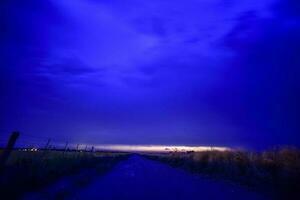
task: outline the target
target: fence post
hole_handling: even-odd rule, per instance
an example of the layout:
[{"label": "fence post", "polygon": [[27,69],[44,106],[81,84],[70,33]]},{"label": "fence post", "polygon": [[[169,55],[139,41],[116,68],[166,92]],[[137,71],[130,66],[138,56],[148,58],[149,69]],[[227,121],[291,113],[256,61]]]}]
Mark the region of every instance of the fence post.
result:
[{"label": "fence post", "polygon": [[67,141],[64,148],[64,150],[63,154],[67,151],[68,143]]},{"label": "fence post", "polygon": [[46,156],[49,151],[50,151],[51,145],[50,146],[51,139],[48,139],[43,151],[42,156],[42,157],[44,160]]},{"label": "fence post", "polygon": [[18,138],[20,134],[21,133],[14,131],[16,132],[12,132],[12,134],[11,134],[7,144],[5,148],[0,156],[0,169],[1,171],[4,166],[6,162],[9,157],[10,153],[11,153]]},{"label": "fence post", "polygon": [[50,145],[51,139],[48,139],[46,145],[45,146],[45,150],[49,150],[48,149]]}]

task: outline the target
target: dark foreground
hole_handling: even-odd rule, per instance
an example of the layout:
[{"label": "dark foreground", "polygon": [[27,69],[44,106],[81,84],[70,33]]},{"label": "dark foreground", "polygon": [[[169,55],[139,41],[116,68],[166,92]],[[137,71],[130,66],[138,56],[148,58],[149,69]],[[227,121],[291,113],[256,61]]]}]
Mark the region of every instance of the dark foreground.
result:
[{"label": "dark foreground", "polygon": [[[4,166],[1,167],[0,174],[0,199],[18,199],[28,192],[40,191],[52,184],[58,183],[60,179],[70,179],[70,187],[57,190],[57,194],[50,199],[60,199],[68,194],[70,189],[79,188],[89,183],[93,178],[105,173],[108,171],[120,161],[127,158],[127,154],[103,152],[90,153],[88,152],[75,152],[53,151],[49,151],[25,152],[16,150],[12,152]],[[42,200],[46,198],[38,198]]]},{"label": "dark foreground", "polygon": [[[201,177],[179,169],[174,168],[156,161],[150,160],[137,155],[133,155],[128,159],[119,163],[108,173],[97,178],[89,184],[84,187],[75,190],[67,197],[64,199],[103,199],[107,200],[111,199],[132,200],[138,199],[149,200],[171,199],[175,200],[198,199],[228,199],[232,200],[239,199],[248,200],[268,199],[261,195],[240,186],[232,184],[228,182],[214,180]],[[25,199],[39,199],[39,194],[36,194],[29,196]],[[59,187],[62,187],[61,182]],[[52,189],[56,187],[53,185]]]}]

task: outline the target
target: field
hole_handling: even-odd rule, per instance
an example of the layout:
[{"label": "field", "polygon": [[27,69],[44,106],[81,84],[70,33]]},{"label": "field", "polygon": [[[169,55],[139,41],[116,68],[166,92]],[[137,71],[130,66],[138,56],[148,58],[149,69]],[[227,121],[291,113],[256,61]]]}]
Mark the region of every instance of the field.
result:
[{"label": "field", "polygon": [[[262,152],[240,151],[233,150],[227,151],[218,151],[214,150],[198,152],[145,153],[132,155],[125,153],[108,152],[48,151],[39,150],[35,151],[28,151],[14,150],[10,156],[0,174],[0,193],[4,199],[17,199],[26,196],[29,200],[34,195],[43,195],[46,193],[48,199],[71,199],[75,197],[80,200],[89,197],[109,198],[119,196],[112,199],[120,199],[122,195],[128,196],[124,199],[139,199],[152,195],[154,199],[163,199],[167,196],[177,199],[179,191],[183,200],[192,194],[201,198],[218,199],[222,196],[226,199],[231,199],[237,196],[249,199],[257,199],[255,193],[274,199],[284,199],[288,196],[291,200],[299,198],[300,190],[300,151],[295,148],[278,148]],[[61,188],[60,183],[67,180],[72,183]],[[222,194],[215,194],[214,189],[222,190]],[[100,175],[109,171],[105,177]],[[45,199],[43,196],[34,199]],[[54,195],[52,189],[56,190]],[[169,191],[174,191],[172,195]]]},{"label": "field", "polygon": [[210,177],[220,179],[224,179],[250,187],[260,191],[266,192],[273,197],[285,198],[287,194],[291,200],[292,198],[298,199],[300,192],[300,151],[295,148],[278,148],[268,151],[260,152],[258,153],[246,151],[210,151],[198,152],[180,153],[158,154],[146,155],[146,157],[164,162],[176,167],[183,168],[194,173],[198,173]]},{"label": "field", "polygon": [[97,152],[98,153],[82,152],[45,151],[39,151],[27,152],[15,150],[10,156],[5,166],[2,170],[0,176],[0,193],[6,197],[6,199],[15,199],[30,191],[36,191],[54,182],[60,178],[76,174],[85,169],[89,169],[87,171],[94,172],[76,179],[78,185],[83,185],[88,183],[92,179],[95,174],[98,175],[107,171],[113,167],[118,162],[126,158],[128,154]]}]

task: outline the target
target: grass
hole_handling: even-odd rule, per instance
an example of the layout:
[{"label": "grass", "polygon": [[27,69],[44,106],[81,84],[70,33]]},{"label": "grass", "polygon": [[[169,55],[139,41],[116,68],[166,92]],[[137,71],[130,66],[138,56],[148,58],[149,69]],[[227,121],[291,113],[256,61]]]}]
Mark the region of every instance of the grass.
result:
[{"label": "grass", "polygon": [[212,177],[230,180],[262,191],[268,191],[273,196],[283,198],[289,195],[289,199],[300,199],[300,150],[295,148],[278,148],[263,152],[237,151],[208,151],[200,152],[178,153],[161,154],[147,155],[147,157],[167,163],[175,167],[179,167],[193,172]]},{"label": "grass", "polygon": [[[26,192],[38,190],[55,181],[62,177],[79,173],[83,169],[91,168],[96,169],[98,175],[99,174],[104,173],[114,166],[117,162],[126,158],[127,154],[115,153],[103,153],[73,152],[51,151],[46,152],[44,151],[31,152],[13,151],[8,160],[5,167],[0,175],[0,189],[1,197],[6,197],[9,199],[16,199],[20,197]],[[81,179],[82,185],[89,180]]]}]

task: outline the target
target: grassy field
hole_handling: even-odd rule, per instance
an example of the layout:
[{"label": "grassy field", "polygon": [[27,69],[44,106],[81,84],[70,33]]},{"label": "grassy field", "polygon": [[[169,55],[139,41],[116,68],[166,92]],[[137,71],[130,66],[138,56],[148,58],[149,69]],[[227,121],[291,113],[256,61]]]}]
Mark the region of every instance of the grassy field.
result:
[{"label": "grassy field", "polygon": [[[25,151],[13,151],[8,160],[4,169],[0,173],[0,189],[1,197],[7,197],[7,199],[16,199],[21,196],[26,192],[38,190],[62,177],[79,173],[80,170],[92,168],[99,174],[106,172],[114,166],[117,162],[126,158],[128,154],[101,152],[103,153],[75,152],[49,151],[23,152]],[[93,177],[87,176],[81,179],[79,184],[83,184]]]},{"label": "grassy field", "polygon": [[258,153],[246,151],[208,151],[200,152],[180,153],[158,154],[147,155],[147,157],[167,163],[175,167],[183,168],[192,172],[201,174],[206,176],[228,180],[252,187],[252,188],[267,192],[273,196],[281,198],[288,197],[285,195],[289,195],[289,199],[300,199],[300,150],[293,148],[278,148],[268,151],[260,152]]}]

